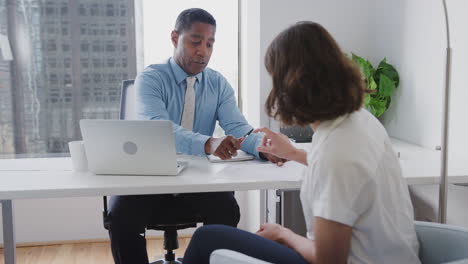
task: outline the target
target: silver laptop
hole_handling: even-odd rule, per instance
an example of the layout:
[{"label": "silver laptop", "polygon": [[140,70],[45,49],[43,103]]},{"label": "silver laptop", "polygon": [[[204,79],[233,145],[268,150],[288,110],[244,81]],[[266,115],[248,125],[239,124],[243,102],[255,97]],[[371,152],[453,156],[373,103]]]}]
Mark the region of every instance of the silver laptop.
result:
[{"label": "silver laptop", "polygon": [[182,171],[187,165],[183,163],[179,164],[177,162],[172,123],[169,121],[155,120],[151,121],[137,120],[98,120],[84,119],[79,121],[84,142],[88,165],[90,171],[96,174],[146,175],[176,175]]}]

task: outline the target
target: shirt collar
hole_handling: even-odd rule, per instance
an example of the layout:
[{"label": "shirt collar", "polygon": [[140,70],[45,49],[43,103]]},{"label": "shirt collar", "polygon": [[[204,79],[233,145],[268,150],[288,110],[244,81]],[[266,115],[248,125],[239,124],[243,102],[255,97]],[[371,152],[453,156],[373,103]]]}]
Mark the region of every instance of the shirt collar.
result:
[{"label": "shirt collar", "polygon": [[345,114],[334,119],[325,121],[321,121],[320,123],[315,130],[313,135],[312,144],[310,148],[310,150],[307,156],[308,161],[309,165],[310,165],[312,161],[316,159],[316,156],[320,147],[324,141],[328,138],[329,134],[336,128],[346,119],[348,118],[350,114]]},{"label": "shirt collar", "polygon": [[[177,64],[173,58],[172,56],[169,60],[169,63],[175,78],[176,82],[178,85],[185,80],[189,75]],[[204,70],[196,75],[195,76],[198,82],[200,83],[202,80]]]}]

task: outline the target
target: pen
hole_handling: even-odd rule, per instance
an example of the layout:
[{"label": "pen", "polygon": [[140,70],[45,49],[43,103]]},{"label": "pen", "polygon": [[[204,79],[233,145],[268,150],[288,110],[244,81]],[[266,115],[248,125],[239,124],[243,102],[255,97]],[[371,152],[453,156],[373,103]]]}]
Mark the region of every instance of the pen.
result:
[{"label": "pen", "polygon": [[254,130],[253,127],[251,130],[244,135],[244,139],[250,135]]},{"label": "pen", "polygon": [[241,145],[245,140],[254,130],[253,127],[251,130],[246,133],[243,137],[241,143],[240,141]]}]

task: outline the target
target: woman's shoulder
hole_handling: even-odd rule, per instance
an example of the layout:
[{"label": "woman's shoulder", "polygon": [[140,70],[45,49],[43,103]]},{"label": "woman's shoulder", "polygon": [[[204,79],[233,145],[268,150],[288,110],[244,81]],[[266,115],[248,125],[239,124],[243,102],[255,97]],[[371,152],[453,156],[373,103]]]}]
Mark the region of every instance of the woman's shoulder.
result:
[{"label": "woman's shoulder", "polygon": [[352,166],[367,170],[374,171],[379,161],[385,152],[385,141],[388,140],[388,136],[378,120],[368,115],[365,110],[361,110],[352,114],[329,134],[327,138],[322,145],[317,157],[316,162],[326,166]]}]

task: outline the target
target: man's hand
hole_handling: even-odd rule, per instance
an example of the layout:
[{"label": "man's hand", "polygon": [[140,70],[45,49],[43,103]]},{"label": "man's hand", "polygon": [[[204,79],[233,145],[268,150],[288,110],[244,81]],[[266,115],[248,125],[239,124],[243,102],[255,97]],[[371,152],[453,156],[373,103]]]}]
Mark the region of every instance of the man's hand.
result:
[{"label": "man's hand", "polygon": [[263,152],[260,152],[260,157],[273,163],[276,164],[280,167],[286,162],[288,161],[288,160],[281,158],[278,157],[272,154]]},{"label": "man's hand", "polygon": [[212,154],[218,157],[223,160],[231,159],[232,157],[237,155],[237,150],[241,149],[241,145],[243,138],[236,139],[235,137],[231,136],[226,136],[221,138],[210,138],[205,144],[205,152],[208,154]]}]

